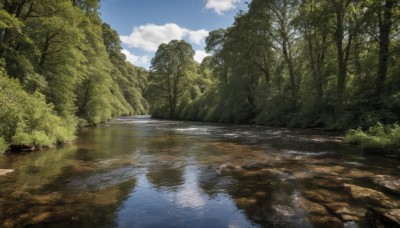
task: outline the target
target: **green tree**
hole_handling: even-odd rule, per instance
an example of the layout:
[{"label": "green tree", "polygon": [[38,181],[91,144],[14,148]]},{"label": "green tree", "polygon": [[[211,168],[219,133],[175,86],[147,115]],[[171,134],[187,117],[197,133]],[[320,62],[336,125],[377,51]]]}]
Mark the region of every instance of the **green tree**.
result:
[{"label": "green tree", "polygon": [[134,66],[126,61],[126,57],[120,52],[122,51],[121,42],[118,35],[116,31],[111,28],[108,24],[103,24],[102,27],[104,44],[108,53],[110,61],[113,65],[112,70],[112,76],[114,81],[116,81],[125,99],[132,108],[133,110],[133,114],[146,114],[148,110],[148,105],[146,101],[143,96],[143,92],[147,86],[148,71],[143,68],[139,68]]},{"label": "green tree", "polygon": [[[0,67],[4,68],[5,81],[4,85],[6,91],[11,92],[10,88],[15,88],[15,97],[26,97],[30,95],[34,98],[21,102],[27,110],[20,108],[4,100],[9,99],[8,94],[3,96],[2,110],[8,110],[11,114],[0,120],[0,125],[4,126],[8,133],[2,132],[0,138],[1,144],[18,144],[47,145],[66,140],[75,130],[78,117],[82,125],[101,123],[115,116],[147,113],[147,103],[141,94],[147,85],[147,71],[127,63],[125,57],[121,52],[121,44],[117,33],[103,23],[99,15],[99,0],[61,0],[57,1],[49,0],[1,0],[0,5]],[[48,129],[52,128],[65,132],[58,134]],[[48,118],[48,125],[43,123],[44,118]],[[18,79],[8,83],[9,78]],[[26,110],[32,113],[26,115]],[[32,109],[36,104],[37,110]],[[42,113],[49,112],[48,116]]]},{"label": "green tree", "polygon": [[377,8],[376,13],[378,19],[379,33],[379,60],[378,58],[379,63],[377,72],[376,85],[376,96],[381,97],[384,92],[384,86],[386,81],[388,68],[388,62],[390,55],[390,50],[389,52],[391,37],[390,39],[393,22],[393,16],[395,7],[399,5],[395,0],[385,0],[384,3],[375,3]]},{"label": "green tree", "polygon": [[190,44],[184,41],[173,40],[166,44],[161,44],[158,49],[154,57],[151,61],[150,81],[148,93],[149,93],[149,101],[151,105],[151,114],[158,117],[177,118],[179,114],[178,112],[179,106],[185,102],[186,97],[185,96],[190,90],[191,82],[198,76],[197,71],[196,64],[193,59],[194,52]]},{"label": "green tree", "polygon": [[38,147],[54,145],[58,143],[62,143],[73,138],[75,131],[75,119],[71,118],[62,118],[56,115],[53,104],[47,104],[43,94],[36,92],[31,94],[27,93],[16,79],[11,79],[6,74],[3,68],[0,68],[0,137],[1,141],[18,145],[34,146]]}]

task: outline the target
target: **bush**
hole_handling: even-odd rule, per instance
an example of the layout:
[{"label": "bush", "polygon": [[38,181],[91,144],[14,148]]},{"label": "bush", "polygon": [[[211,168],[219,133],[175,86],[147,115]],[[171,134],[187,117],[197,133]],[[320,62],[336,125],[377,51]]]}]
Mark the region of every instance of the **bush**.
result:
[{"label": "bush", "polygon": [[0,133],[6,143],[10,143],[14,145],[40,146],[48,146],[67,141],[74,137],[76,126],[76,121],[74,117],[66,117],[62,118],[56,115],[54,111],[53,105],[46,103],[45,96],[38,92],[28,95],[17,80],[8,78],[5,72],[0,67]]},{"label": "bush", "polygon": [[366,152],[371,153],[400,153],[400,126],[396,124],[392,125],[385,125],[378,123],[371,127],[366,131],[364,131],[360,128],[353,130],[349,130],[346,134],[345,138],[345,142],[358,145]]}]

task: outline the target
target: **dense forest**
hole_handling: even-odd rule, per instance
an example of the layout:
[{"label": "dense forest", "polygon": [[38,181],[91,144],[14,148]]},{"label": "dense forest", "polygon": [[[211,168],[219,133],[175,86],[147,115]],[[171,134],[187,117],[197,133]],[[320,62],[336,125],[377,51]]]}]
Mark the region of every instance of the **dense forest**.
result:
[{"label": "dense forest", "polygon": [[144,69],[133,66],[125,61],[125,57],[121,52],[121,45],[118,34],[108,24],[103,23],[99,15],[99,0],[0,0],[0,142],[0,151],[4,151],[10,145],[26,145],[37,147],[52,145],[65,142],[72,139],[78,126],[97,124],[109,120],[112,116],[117,116],[147,113],[148,106],[141,92],[146,88],[148,72]]},{"label": "dense forest", "polygon": [[161,46],[152,62],[150,77],[150,88],[160,89],[159,83],[165,82],[161,90],[165,91],[165,103],[160,103],[161,96],[151,100],[153,115],[164,117],[223,122],[255,123],[299,127],[325,127],[342,129],[352,126],[369,125],[378,121],[389,123],[398,121],[400,112],[400,16],[399,3],[393,0],[379,1],[367,1],[342,0],[332,1],[294,0],[254,0],[249,3],[249,10],[238,14],[233,25],[229,28],[212,31],[206,41],[206,51],[213,55],[204,60],[197,70],[190,59],[194,52],[188,47],[175,42]]},{"label": "dense forest", "polygon": [[[400,128],[396,125],[389,125],[398,122],[400,114],[400,2],[393,0],[378,1],[372,0],[253,0],[248,5],[248,12],[241,12],[236,16],[234,24],[230,28],[211,31],[206,41],[206,51],[212,56],[205,58],[200,66],[194,68],[192,60],[193,51],[185,45],[174,42],[160,47],[153,60],[150,73],[148,93],[162,96],[148,96],[152,115],[157,117],[216,122],[252,123],[294,127],[319,127],[331,129],[348,129],[354,127],[366,128],[374,126],[370,133],[376,135],[392,135],[395,141],[385,141],[386,145],[395,143],[400,148]],[[363,137],[364,133],[359,130],[350,134],[356,137]],[[378,123],[389,124],[385,126]]]}]

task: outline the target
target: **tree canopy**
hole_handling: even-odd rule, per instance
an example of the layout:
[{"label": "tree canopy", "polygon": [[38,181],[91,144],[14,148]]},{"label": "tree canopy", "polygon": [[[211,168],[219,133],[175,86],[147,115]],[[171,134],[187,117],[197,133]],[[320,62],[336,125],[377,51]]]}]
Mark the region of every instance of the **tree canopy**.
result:
[{"label": "tree canopy", "polygon": [[158,49],[154,57],[151,61],[151,68],[149,78],[149,86],[147,91],[147,95],[151,108],[150,110],[154,117],[177,118],[181,116],[184,106],[187,105],[196,98],[196,81],[198,77],[197,66],[193,59],[195,53],[190,44],[184,41],[173,40],[166,44],[161,44]]},{"label": "tree canopy", "polygon": [[[12,0],[1,0],[0,5],[0,67],[2,74],[2,84],[5,88],[2,92],[1,109],[8,118],[2,118],[0,123],[3,127],[0,132],[0,137],[7,143],[31,145],[47,145],[68,140],[72,137],[77,125],[85,125],[96,124],[106,121],[115,116],[146,113],[148,105],[142,96],[142,92],[147,84],[147,71],[127,63],[124,56],[121,52],[121,44],[117,33],[100,19],[98,11],[99,7],[99,0],[62,0],[58,1],[48,0],[37,1],[33,0],[16,1]],[[10,100],[25,96],[27,100],[13,106]],[[51,127],[57,130],[57,126],[65,126],[67,130],[56,133],[50,131]],[[49,113],[44,118],[38,117],[43,110]],[[16,90],[10,94],[4,94],[11,87]],[[37,105],[38,110],[31,109],[31,105]],[[59,120],[53,122],[45,118]],[[15,116],[11,118],[10,113]],[[37,140],[38,137],[44,140]]]},{"label": "tree canopy", "polygon": [[194,120],[224,122],[253,123],[281,126],[304,127],[322,127],[336,129],[344,129],[357,126],[368,127],[378,122],[393,123],[400,119],[399,83],[400,75],[399,61],[400,29],[400,2],[391,0],[378,1],[362,0],[338,0],[334,1],[296,0],[252,0],[248,5],[248,12],[241,12],[236,16],[234,24],[229,28],[212,31],[206,40],[206,51],[213,56],[204,60],[202,72],[207,72],[211,81],[197,98],[186,106],[188,112],[197,114],[180,117]]}]

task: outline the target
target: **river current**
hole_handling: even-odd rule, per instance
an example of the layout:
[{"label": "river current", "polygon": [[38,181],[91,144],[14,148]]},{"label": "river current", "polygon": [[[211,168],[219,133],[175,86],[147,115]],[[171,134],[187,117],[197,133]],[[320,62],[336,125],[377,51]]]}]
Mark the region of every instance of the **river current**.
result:
[{"label": "river current", "polygon": [[231,125],[155,120],[147,116],[136,116],[116,119],[100,126],[81,129],[75,141],[70,145],[37,152],[0,156],[0,169],[14,169],[14,172],[0,177],[0,227],[220,227],[368,227],[374,224],[387,225],[400,214],[400,161],[398,157],[365,155],[356,148],[342,143],[342,134],[315,130],[277,128],[249,125]]}]

